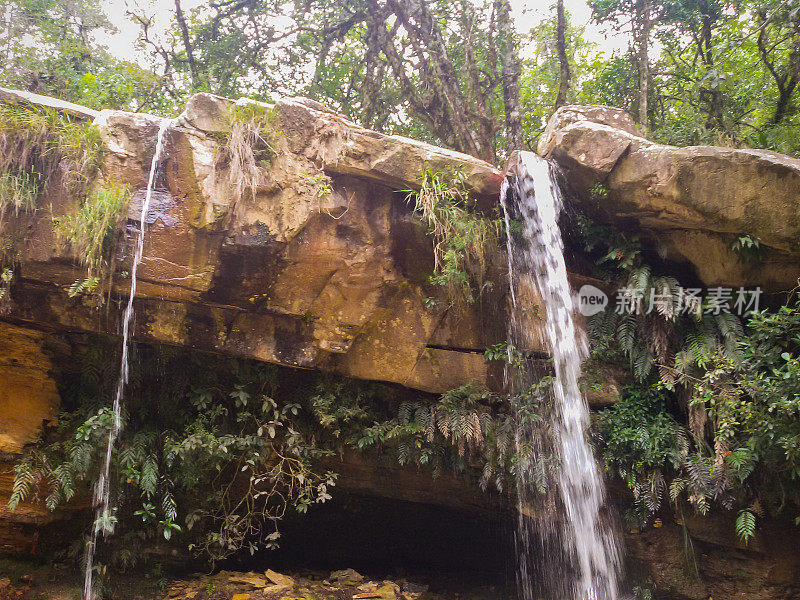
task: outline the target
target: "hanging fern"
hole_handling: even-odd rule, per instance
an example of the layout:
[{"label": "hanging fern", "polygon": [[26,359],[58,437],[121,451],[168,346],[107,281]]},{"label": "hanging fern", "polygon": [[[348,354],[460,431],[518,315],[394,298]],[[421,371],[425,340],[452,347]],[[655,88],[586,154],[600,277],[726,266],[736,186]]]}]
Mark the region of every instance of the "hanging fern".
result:
[{"label": "hanging fern", "polygon": [[735,525],[737,536],[746,544],[748,544],[750,539],[755,535],[756,527],[756,515],[748,509],[739,510]]}]

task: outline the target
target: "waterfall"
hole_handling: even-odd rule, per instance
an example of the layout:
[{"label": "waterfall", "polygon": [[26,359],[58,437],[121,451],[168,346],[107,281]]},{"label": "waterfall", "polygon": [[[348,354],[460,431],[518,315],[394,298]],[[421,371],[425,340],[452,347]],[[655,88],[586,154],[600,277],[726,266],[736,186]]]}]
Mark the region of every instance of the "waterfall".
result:
[{"label": "waterfall", "polygon": [[[614,529],[601,521],[601,511],[605,493],[600,471],[587,439],[589,408],[579,389],[581,365],[588,345],[573,319],[574,305],[568,279],[558,218],[562,205],[560,191],[548,162],[531,152],[517,152],[501,191],[501,201],[506,219],[512,308],[509,323],[509,345],[519,349],[535,347],[537,331],[543,331],[542,341],[552,357],[552,405],[542,417],[532,417],[535,407],[525,410],[525,390],[534,379],[531,372],[511,374],[517,380],[508,382],[513,391],[523,394],[518,412],[517,443],[518,457],[528,444],[537,444],[534,454],[550,452],[555,467],[553,478],[558,488],[557,504],[563,507],[563,515],[557,522],[547,519],[562,545],[558,560],[562,563],[556,578],[562,583],[559,595],[562,600],[616,600],[620,557]],[[536,456],[531,461],[519,461],[517,472],[519,520],[517,543],[520,556],[520,582],[524,600],[534,600],[533,574],[528,571],[534,544],[541,531],[533,533],[530,514],[543,468]],[[545,315],[532,315],[531,302],[537,294],[544,308]],[[543,430],[550,439],[547,449],[535,439]],[[534,432],[534,418],[545,418]],[[551,551],[542,547],[543,554]]]},{"label": "waterfall", "polygon": [[129,374],[129,337],[134,318],[134,309],[133,305],[136,292],[138,267],[143,257],[146,218],[152,198],[157,171],[160,164],[165,145],[166,133],[172,124],[172,120],[162,119],[156,139],[156,144],[150,167],[146,194],[141,209],[138,234],[131,271],[131,286],[127,304],[122,317],[122,352],[119,377],[117,383],[113,405],[113,425],[109,432],[105,457],[102,470],[95,483],[93,499],[96,512],[90,540],[86,548],[84,586],[84,600],[95,600],[95,593],[93,581],[94,557],[100,532],[104,535],[113,533],[114,525],[114,518],[110,500],[110,472],[113,449],[122,427],[121,416],[122,401]]}]

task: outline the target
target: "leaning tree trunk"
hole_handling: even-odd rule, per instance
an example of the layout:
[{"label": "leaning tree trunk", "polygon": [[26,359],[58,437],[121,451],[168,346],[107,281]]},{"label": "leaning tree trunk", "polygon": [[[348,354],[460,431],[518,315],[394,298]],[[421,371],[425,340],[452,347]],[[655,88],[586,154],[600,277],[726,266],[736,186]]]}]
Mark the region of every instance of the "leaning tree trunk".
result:
[{"label": "leaning tree trunk", "polygon": [[198,70],[194,56],[189,32],[185,17],[181,5],[180,0],[174,0],[176,19],[179,25],[182,39],[187,56],[187,60],[189,65],[193,88],[196,90],[199,86]]},{"label": "leaning tree trunk", "polygon": [[557,96],[554,108],[558,108],[566,104],[571,74],[568,59],[566,44],[566,24],[564,4],[563,0],[558,0],[557,5],[557,17],[556,40],[557,49],[559,64],[559,83]]},{"label": "leaning tree trunk", "polygon": [[521,73],[521,63],[514,38],[514,31],[509,0],[497,0],[495,5],[498,17],[498,42],[502,74],[502,83],[505,114],[506,131],[510,150],[524,149],[524,142],[520,104],[519,81]]}]

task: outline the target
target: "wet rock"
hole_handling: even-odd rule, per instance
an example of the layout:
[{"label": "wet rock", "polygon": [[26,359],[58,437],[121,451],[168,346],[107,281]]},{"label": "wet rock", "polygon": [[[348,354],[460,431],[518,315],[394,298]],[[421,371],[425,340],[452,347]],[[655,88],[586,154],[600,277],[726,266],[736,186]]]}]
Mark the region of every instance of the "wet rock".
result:
[{"label": "wet rock", "polygon": [[[503,338],[503,327],[483,319],[477,306],[460,309],[425,305],[432,292],[426,282],[433,267],[431,242],[400,191],[419,187],[426,171],[463,172],[477,195],[493,202],[503,174],[490,165],[471,157],[401,137],[386,136],[360,127],[312,102],[290,97],[262,107],[275,112],[275,157],[261,162],[254,187],[238,195],[229,166],[218,158],[230,124],[230,100],[207,94],[194,95],[166,138],[166,159],[156,178],[157,195],[146,218],[148,229],[137,289],[136,338],[305,368],[314,368],[362,379],[387,381],[435,393],[474,381],[488,385],[491,376],[481,351]],[[48,197],[41,202],[48,207],[32,216],[35,232],[20,250],[20,279],[38,289],[27,291],[20,285],[11,317],[56,328],[117,333],[116,314],[99,322],[88,298],[70,299],[65,290],[86,274],[75,255],[57,243],[52,220],[74,214],[75,199]],[[134,197],[115,260],[116,273],[129,272],[140,205],[145,193],[160,117],[106,110],[94,119],[106,147],[104,177],[129,184]],[[114,282],[114,294],[126,295],[131,281],[119,275]],[[499,284],[489,303],[502,305],[502,290]],[[33,297],[45,289],[49,298]],[[241,98],[236,104],[258,103]]]},{"label": "wet rock", "polygon": [[332,572],[329,577],[329,580],[342,583],[362,583],[365,577],[353,569],[349,568],[348,569],[340,570]]},{"label": "wet rock", "polygon": [[428,585],[420,584],[408,581],[401,581],[401,587],[404,594],[408,594],[407,593],[419,595],[424,593],[428,591],[429,587]]},{"label": "wet rock", "polygon": [[288,588],[294,587],[296,584],[296,580],[292,577],[278,573],[272,570],[267,570],[265,573],[266,578],[274,584],[281,587]]},{"label": "wet rock", "polygon": [[247,573],[239,573],[232,575],[228,578],[228,582],[235,584],[242,584],[251,586],[254,588],[266,588],[269,584],[268,580],[265,576],[259,575],[253,572]]},{"label": "wet rock", "polygon": [[45,336],[42,332],[0,322],[0,379],[2,386],[0,401],[0,454],[20,454],[25,446],[38,438],[44,424],[55,423],[60,399],[55,383],[48,373],[53,367],[49,358],[41,349]]}]

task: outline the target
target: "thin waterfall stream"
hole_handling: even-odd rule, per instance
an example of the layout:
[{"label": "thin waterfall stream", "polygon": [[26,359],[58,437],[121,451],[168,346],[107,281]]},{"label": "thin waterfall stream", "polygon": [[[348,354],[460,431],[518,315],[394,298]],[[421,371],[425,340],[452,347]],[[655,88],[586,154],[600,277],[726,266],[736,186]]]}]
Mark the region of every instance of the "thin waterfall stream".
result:
[{"label": "thin waterfall stream", "polygon": [[[558,223],[563,201],[549,162],[530,152],[517,152],[501,191],[501,199],[508,231],[512,232],[512,220],[522,225],[518,233],[507,235],[512,306],[508,332],[510,348],[534,348],[537,341],[543,342],[552,357],[552,407],[545,417],[544,430],[552,437],[550,450],[555,464],[555,478],[564,515],[557,524],[548,518],[549,527],[561,528],[554,537],[561,541],[563,554],[569,564],[563,565],[558,575],[564,600],[616,600],[620,555],[614,530],[600,516],[606,493],[601,472],[587,439],[589,408],[579,388],[582,361],[586,357],[587,344],[573,317],[575,308],[567,274],[563,243]],[[528,567],[538,537],[531,530],[529,508],[535,503],[537,471],[542,466],[533,460],[517,471],[519,511],[517,545],[520,556],[520,581],[523,600],[532,600],[536,597]],[[541,434],[533,430],[532,419],[522,414],[517,431],[518,450]],[[531,315],[531,301],[538,297],[546,313],[540,317]],[[524,388],[525,382],[517,382],[517,389]]]},{"label": "thin waterfall stream", "polygon": [[125,388],[128,382],[129,370],[129,339],[134,319],[134,300],[136,292],[138,267],[143,257],[146,219],[152,199],[157,173],[165,146],[166,134],[174,121],[164,118],[160,123],[150,169],[146,193],[141,209],[137,239],[130,275],[131,281],[130,293],[122,319],[122,350],[120,370],[113,403],[113,424],[109,432],[106,453],[102,469],[95,484],[93,498],[96,512],[90,540],[86,549],[84,583],[84,600],[96,600],[93,577],[95,552],[100,533],[105,536],[113,533],[114,519],[111,503],[110,476],[111,460],[115,444],[122,427],[121,412]]}]

